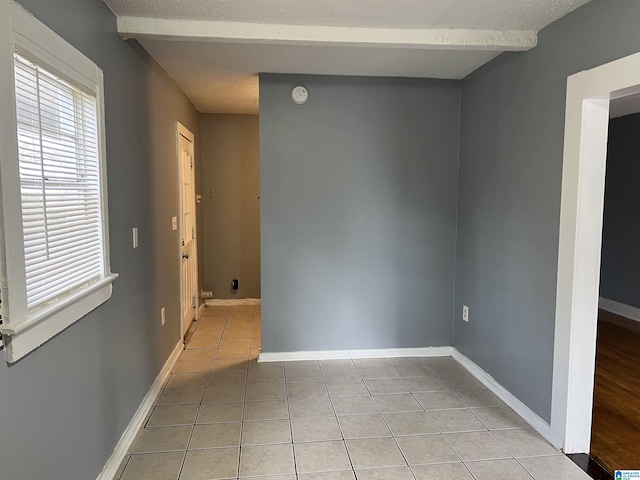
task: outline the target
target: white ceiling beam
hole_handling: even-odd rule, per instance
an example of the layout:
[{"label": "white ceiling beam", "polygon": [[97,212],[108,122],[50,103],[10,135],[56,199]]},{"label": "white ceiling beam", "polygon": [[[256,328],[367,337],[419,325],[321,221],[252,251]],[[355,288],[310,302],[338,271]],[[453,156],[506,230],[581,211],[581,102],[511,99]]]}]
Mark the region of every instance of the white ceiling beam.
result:
[{"label": "white ceiling beam", "polygon": [[117,21],[118,30],[121,36],[127,39],[139,39],[148,38],[178,41],[186,41],[305,45],[343,46],[431,49],[443,50],[521,51],[528,50],[537,45],[537,31],[511,31],[460,29],[409,29],[287,25],[191,20],[178,20],[125,16],[118,16]]}]

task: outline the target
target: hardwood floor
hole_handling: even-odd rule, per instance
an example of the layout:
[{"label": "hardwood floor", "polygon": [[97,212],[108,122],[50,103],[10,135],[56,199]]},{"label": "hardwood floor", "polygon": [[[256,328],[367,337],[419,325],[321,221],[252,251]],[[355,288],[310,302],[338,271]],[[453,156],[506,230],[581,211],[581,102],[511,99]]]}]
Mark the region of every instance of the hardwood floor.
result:
[{"label": "hardwood floor", "polygon": [[617,469],[640,469],[640,323],[600,310],[599,315],[595,379],[591,455],[611,472]]}]

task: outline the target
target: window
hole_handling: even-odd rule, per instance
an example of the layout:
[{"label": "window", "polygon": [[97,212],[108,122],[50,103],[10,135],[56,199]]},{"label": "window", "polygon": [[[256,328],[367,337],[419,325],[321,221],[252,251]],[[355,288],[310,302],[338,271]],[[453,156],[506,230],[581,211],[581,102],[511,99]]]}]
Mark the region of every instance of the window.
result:
[{"label": "window", "polygon": [[9,127],[0,141],[0,166],[2,193],[3,238],[2,273],[3,322],[0,326],[9,362],[17,360],[110,298],[112,281],[118,276],[110,272],[108,242],[105,157],[104,152],[103,87],[102,72],[97,66],[16,4],[0,0],[0,23],[0,29],[10,33],[0,42],[10,42],[12,49],[5,48],[6,58],[0,56],[2,83],[14,86],[8,94],[2,91],[0,121]]}]

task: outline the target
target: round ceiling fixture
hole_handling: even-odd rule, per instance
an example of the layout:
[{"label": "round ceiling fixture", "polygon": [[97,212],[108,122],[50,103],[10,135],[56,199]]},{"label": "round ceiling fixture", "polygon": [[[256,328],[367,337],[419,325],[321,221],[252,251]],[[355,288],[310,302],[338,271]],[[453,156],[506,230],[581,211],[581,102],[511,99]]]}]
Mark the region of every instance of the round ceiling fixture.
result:
[{"label": "round ceiling fixture", "polygon": [[291,92],[291,97],[294,103],[299,105],[303,104],[307,101],[308,97],[308,93],[307,89],[303,86],[299,85],[294,87]]}]

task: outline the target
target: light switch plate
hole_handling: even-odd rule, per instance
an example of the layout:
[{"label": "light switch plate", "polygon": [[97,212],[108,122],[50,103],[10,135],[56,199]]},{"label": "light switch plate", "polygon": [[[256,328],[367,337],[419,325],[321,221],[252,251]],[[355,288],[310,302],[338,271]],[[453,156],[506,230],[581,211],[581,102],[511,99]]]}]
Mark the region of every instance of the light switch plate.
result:
[{"label": "light switch plate", "polygon": [[175,231],[178,229],[178,221],[176,216],[175,216],[173,217],[172,218],[172,230]]},{"label": "light switch plate", "polygon": [[132,231],[133,239],[133,249],[138,248],[139,244],[139,236],[138,227],[133,227]]}]

